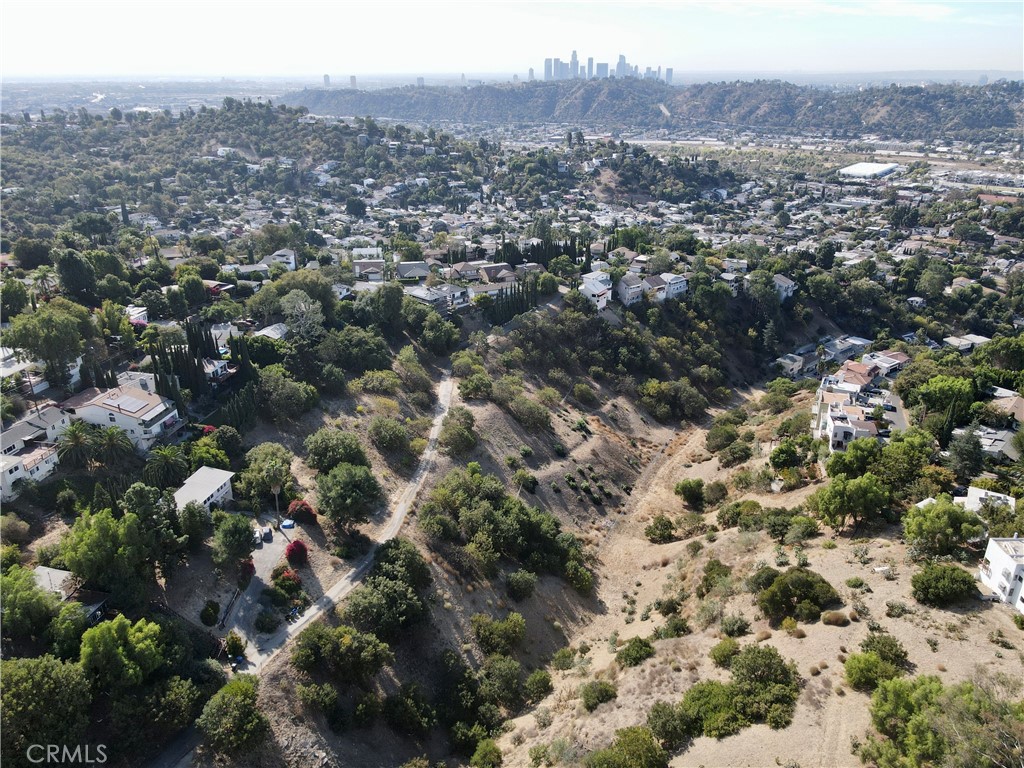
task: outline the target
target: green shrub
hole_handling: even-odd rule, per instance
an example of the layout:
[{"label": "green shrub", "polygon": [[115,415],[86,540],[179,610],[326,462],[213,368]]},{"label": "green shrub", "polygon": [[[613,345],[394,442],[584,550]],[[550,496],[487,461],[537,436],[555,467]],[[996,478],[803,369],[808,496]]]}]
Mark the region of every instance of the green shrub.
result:
[{"label": "green shrub", "polygon": [[773,622],[777,623],[787,616],[793,616],[806,621],[816,619],[821,611],[831,605],[839,602],[839,597],[835,590],[825,579],[815,572],[802,568],[794,567],[778,575],[769,587],[758,594],[757,601],[762,613]]},{"label": "green shrub", "polygon": [[684,502],[692,508],[698,510],[702,509],[705,501],[704,490],[704,481],[700,479],[687,479],[681,481],[676,484],[674,490],[675,494],[683,498]]},{"label": "green shrub", "polygon": [[735,425],[728,423],[716,423],[709,430],[706,437],[706,446],[708,451],[716,453],[732,444],[738,439],[739,433]]},{"label": "green shrub", "polygon": [[906,650],[899,640],[891,635],[879,632],[872,632],[861,643],[861,650],[866,653],[872,652],[879,656],[883,661],[898,667],[906,666],[908,659],[908,655]]},{"label": "green shrub", "polygon": [[470,761],[471,768],[497,768],[502,765],[503,761],[502,753],[493,740],[488,738],[480,741],[477,746]]},{"label": "green shrub", "polygon": [[593,752],[584,761],[585,768],[668,768],[668,755],[658,742],[651,730],[645,727],[629,727],[617,731],[615,740],[607,748]]},{"label": "green shrub", "polygon": [[531,673],[527,678],[524,684],[524,691],[529,701],[534,702],[540,701],[553,690],[552,680],[550,675],[547,671],[538,669]]},{"label": "green shrub", "polygon": [[665,639],[681,637],[690,634],[692,631],[686,619],[676,614],[668,617],[665,624],[654,633],[654,639]]},{"label": "green shrub", "polygon": [[711,648],[709,656],[715,665],[722,668],[728,668],[731,664],[732,660],[739,652],[739,645],[737,641],[731,637],[727,637]]},{"label": "green shrub", "polygon": [[588,712],[592,712],[601,704],[612,700],[617,697],[617,689],[613,684],[607,681],[599,680],[601,681],[592,681],[582,685],[579,692],[584,707]]},{"label": "green shrub", "polygon": [[680,705],[681,712],[694,723],[694,727],[706,736],[720,738],[737,733],[749,724],[736,708],[736,692],[734,686],[715,681],[703,681],[697,683],[688,689]]},{"label": "green shrub", "polygon": [[917,602],[936,607],[943,607],[967,598],[977,591],[974,579],[968,572],[955,565],[939,565],[929,564],[911,578],[912,595]]},{"label": "green shrub", "polygon": [[627,642],[616,654],[616,661],[620,664],[627,667],[637,666],[647,659],[655,655],[655,650],[652,644],[648,640],[638,637],[634,637]]},{"label": "green shrub", "polygon": [[496,654],[507,655],[520,643],[525,636],[526,624],[521,614],[512,612],[503,620],[495,620],[485,614],[476,614],[471,617],[471,624],[474,634],[484,653],[488,655]]},{"label": "green shrub", "polygon": [[833,626],[847,626],[850,622],[850,621],[846,614],[841,611],[825,611],[820,616],[821,622],[826,625]]},{"label": "green shrub", "polygon": [[653,543],[657,544],[668,543],[675,540],[675,527],[671,520],[666,516],[662,514],[658,514],[644,530],[645,536]]},{"label": "green shrub", "polygon": [[846,586],[852,589],[859,589],[863,587],[865,583],[861,577],[851,577],[845,581]]},{"label": "green shrub", "polygon": [[218,602],[213,600],[208,600],[201,611],[200,616],[201,622],[206,626],[212,626],[216,624],[219,617],[220,606]]},{"label": "green shrub", "polygon": [[259,632],[268,634],[277,629],[281,622],[279,615],[275,612],[267,610],[261,610],[257,616],[254,623],[255,629]]},{"label": "green shrub", "polygon": [[883,660],[877,653],[871,652],[852,654],[845,660],[844,669],[847,681],[852,688],[863,691],[873,691],[880,682],[900,676],[901,672],[896,666]]},{"label": "green shrub", "polygon": [[741,463],[751,458],[752,452],[750,445],[744,442],[736,441],[718,453],[718,458],[722,467],[731,467]]},{"label": "green shrub", "polygon": [[421,689],[414,683],[403,685],[398,694],[385,698],[381,710],[385,721],[396,731],[405,735],[421,737],[425,736],[436,721],[435,713],[428,703]]},{"label": "green shrub", "polygon": [[699,733],[699,724],[683,710],[681,703],[674,706],[665,701],[658,701],[652,706],[647,718],[647,726],[666,750],[675,751]]},{"label": "green shrub", "polygon": [[716,558],[712,558],[705,565],[702,578],[696,589],[696,594],[698,598],[703,598],[708,594],[724,579],[728,578],[732,572],[732,568],[724,564]]},{"label": "green shrub", "polygon": [[506,587],[510,596],[513,600],[520,601],[530,597],[534,592],[537,581],[537,576],[532,572],[525,570],[520,570],[509,573],[506,577]]},{"label": "green shrub", "polygon": [[571,668],[575,659],[576,651],[570,647],[565,647],[556,651],[551,660],[551,665],[554,669],[562,671],[567,670]]},{"label": "green shrub", "polygon": [[725,500],[728,494],[727,486],[721,481],[713,481],[705,486],[704,491],[704,501],[707,505],[714,506]]},{"label": "green shrub", "polygon": [[743,615],[724,616],[721,622],[721,629],[726,636],[731,638],[743,636],[748,633],[750,627],[750,623]]}]

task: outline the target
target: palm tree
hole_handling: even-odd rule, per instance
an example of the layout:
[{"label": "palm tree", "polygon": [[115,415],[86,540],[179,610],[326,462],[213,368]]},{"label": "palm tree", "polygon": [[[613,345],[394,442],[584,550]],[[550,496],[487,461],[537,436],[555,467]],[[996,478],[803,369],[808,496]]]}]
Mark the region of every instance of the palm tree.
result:
[{"label": "palm tree", "polygon": [[31,274],[34,289],[40,296],[47,296],[56,288],[57,282],[56,271],[51,266],[42,265],[35,269]]},{"label": "palm tree", "polygon": [[97,457],[109,470],[121,464],[134,453],[134,445],[125,431],[117,426],[110,426],[100,431],[95,443]]},{"label": "palm tree", "polygon": [[280,521],[279,495],[290,474],[290,468],[276,460],[272,460],[264,469],[264,475],[275,498],[275,511],[279,523]]},{"label": "palm tree", "polygon": [[161,446],[151,450],[143,471],[143,479],[148,485],[161,488],[180,485],[188,474],[188,464],[181,448],[177,446]]},{"label": "palm tree", "polygon": [[58,455],[60,462],[70,466],[79,468],[88,466],[94,458],[96,447],[92,426],[82,421],[72,421],[61,437],[58,443]]}]

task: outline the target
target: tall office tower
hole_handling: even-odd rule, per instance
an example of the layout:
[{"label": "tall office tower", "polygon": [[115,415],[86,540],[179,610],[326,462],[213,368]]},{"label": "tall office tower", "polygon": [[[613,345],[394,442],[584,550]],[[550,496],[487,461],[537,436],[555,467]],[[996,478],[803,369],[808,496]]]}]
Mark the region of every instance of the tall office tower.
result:
[{"label": "tall office tower", "polygon": [[544,61],[544,80],[549,81],[553,79],[553,60],[550,58],[546,58]]},{"label": "tall office tower", "polygon": [[636,78],[640,77],[639,65],[634,65],[632,69],[632,76]]},{"label": "tall office tower", "polygon": [[416,81],[417,88],[422,89],[425,87],[425,82],[423,77],[418,77],[417,76]]},{"label": "tall office tower", "polygon": [[519,81],[519,75],[517,74],[513,74],[513,78],[512,79],[513,83],[518,83]]},{"label": "tall office tower", "polygon": [[588,57],[587,66],[587,78],[591,80],[594,76],[594,61],[593,57]]},{"label": "tall office tower", "polygon": [[559,57],[553,60],[553,69],[554,79],[557,80],[561,79],[563,77],[562,68],[562,63]]},{"label": "tall office tower", "polygon": [[653,73],[651,67],[647,66],[645,71],[643,79],[647,80],[648,79],[652,79],[653,77]]},{"label": "tall office tower", "polygon": [[661,80],[662,78],[662,69],[661,65],[659,65],[657,70],[657,74],[656,79]]},{"label": "tall office tower", "polygon": [[535,70],[531,67],[528,71],[528,80],[532,82],[533,81],[535,80],[534,71]]},{"label": "tall office tower", "polygon": [[673,75],[673,68],[666,68],[664,76],[665,83],[668,85],[672,85]]},{"label": "tall office tower", "polygon": [[352,75],[351,77],[350,75],[350,88],[353,89],[357,89],[357,83],[356,76]]},{"label": "tall office tower", "polygon": [[604,62],[596,64],[596,77],[599,79],[607,79],[608,77],[609,67],[608,63],[602,63]]},{"label": "tall office tower", "polygon": [[330,87],[330,77],[327,73],[323,75],[323,80],[324,88],[327,89]]},{"label": "tall office tower", "polygon": [[615,73],[616,77],[625,77],[627,73],[628,66],[624,55],[620,55],[615,69]]},{"label": "tall office tower", "polygon": [[578,62],[577,51],[573,50],[571,55],[570,62],[570,69],[571,77],[574,78],[578,77],[579,66]]}]

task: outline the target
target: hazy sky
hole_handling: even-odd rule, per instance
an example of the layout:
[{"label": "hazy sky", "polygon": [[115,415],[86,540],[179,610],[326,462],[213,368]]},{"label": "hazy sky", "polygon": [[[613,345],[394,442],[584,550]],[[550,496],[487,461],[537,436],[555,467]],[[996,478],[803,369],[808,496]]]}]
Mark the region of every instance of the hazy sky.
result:
[{"label": "hazy sky", "polygon": [[568,59],[575,48],[584,64],[588,56],[614,64],[620,53],[642,67],[672,66],[677,73],[709,71],[822,72],[976,69],[1022,70],[1024,61],[1024,1],[961,2],[893,0],[708,0],[585,2],[490,1],[292,0],[271,3],[260,0],[1,0],[0,15],[0,76],[6,79],[71,76],[319,76],[327,72],[339,83],[350,74],[517,73],[524,77],[531,66],[542,77],[544,57]]}]

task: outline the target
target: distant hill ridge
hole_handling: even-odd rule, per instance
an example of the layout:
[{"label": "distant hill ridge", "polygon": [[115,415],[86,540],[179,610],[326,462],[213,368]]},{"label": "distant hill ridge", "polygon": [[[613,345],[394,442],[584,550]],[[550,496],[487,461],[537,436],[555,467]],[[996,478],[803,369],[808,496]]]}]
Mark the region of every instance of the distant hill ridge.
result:
[{"label": "distant hill ridge", "polygon": [[1024,126],[1023,85],[1019,80],[979,86],[947,85],[870,88],[854,92],[836,92],[774,80],[709,83],[674,89],[658,81],[608,80],[544,82],[476,86],[471,88],[408,87],[374,91],[309,89],[285,94],[281,99],[287,105],[308,107],[314,114],[364,116],[423,121],[519,123],[577,123],[588,126],[675,127],[719,126],[797,132],[876,133],[899,139],[954,139],[985,140],[1020,132]]}]

